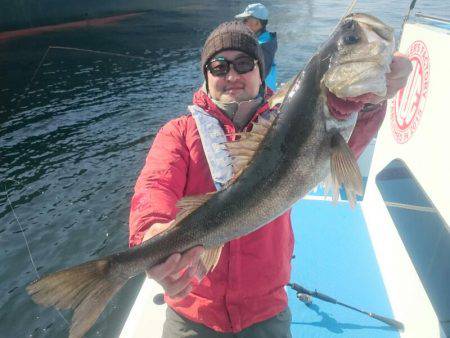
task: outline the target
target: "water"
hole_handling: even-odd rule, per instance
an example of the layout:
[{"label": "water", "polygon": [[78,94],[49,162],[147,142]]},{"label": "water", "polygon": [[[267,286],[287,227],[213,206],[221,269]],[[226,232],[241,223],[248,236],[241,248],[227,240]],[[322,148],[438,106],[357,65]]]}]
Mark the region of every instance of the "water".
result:
[{"label": "water", "polygon": [[[116,24],[55,32],[0,43],[0,175],[2,183],[0,195],[0,337],[67,337],[68,327],[55,310],[40,308],[31,301],[23,288],[36,277],[20,228],[6,200],[5,188],[25,232],[39,275],[127,248],[127,226],[128,210],[134,184],[156,132],[168,120],[184,113],[202,79],[199,68],[200,49],[208,33],[218,22],[229,19],[244,8],[247,2],[235,1],[212,5],[205,1],[205,5],[185,8],[180,11],[151,12]],[[332,29],[349,4],[334,0],[284,1],[266,2],[272,16],[269,29],[278,32],[279,46],[277,57],[279,80],[283,82],[294,76]],[[118,335],[133,301],[141,278],[131,282],[114,298],[87,337],[113,337]],[[377,15],[395,28],[398,35],[403,16],[409,6],[409,1],[392,2],[384,0],[376,2],[360,1],[356,9]],[[450,16],[450,5],[447,0],[418,1],[416,10],[440,16]],[[145,57],[141,59],[61,49],[48,50],[48,46],[68,46]],[[33,74],[46,51],[48,51],[43,63],[30,85]],[[70,312],[63,313],[70,320]]]}]

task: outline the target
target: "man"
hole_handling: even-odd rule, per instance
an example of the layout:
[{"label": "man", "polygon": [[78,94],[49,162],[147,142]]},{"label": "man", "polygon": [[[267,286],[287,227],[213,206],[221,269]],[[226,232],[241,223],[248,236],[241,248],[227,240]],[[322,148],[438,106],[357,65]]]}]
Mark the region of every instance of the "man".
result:
[{"label": "man", "polygon": [[255,33],[258,38],[258,41],[262,48],[264,56],[265,70],[266,77],[265,82],[270,89],[274,91],[276,90],[276,79],[277,73],[275,61],[274,59],[277,48],[277,37],[275,32],[269,32],[265,29],[268,22],[269,13],[266,7],[260,3],[255,3],[247,6],[243,13],[241,13],[235,16],[236,19],[241,20]]},{"label": "man", "polygon": [[[130,212],[130,246],[136,245],[168,228],[175,217],[177,210],[175,204],[182,196],[199,195],[221,189],[224,183],[214,161],[222,156],[219,149],[211,151],[214,137],[229,135],[239,130],[247,130],[254,119],[268,111],[267,98],[273,93],[264,87],[264,60],[261,48],[252,32],[240,21],[223,23],[212,32],[205,42],[201,57],[201,64],[205,82],[204,86],[195,93],[189,114],[170,121],[158,132],[136,185]],[[219,261],[214,270],[206,274],[198,260],[204,249],[198,246],[182,254],[173,254],[163,263],[149,270],[148,275],[162,285],[166,292],[165,299],[168,306],[163,333],[163,338],[198,337],[204,338],[219,337],[242,337],[277,338],[290,337],[290,325],[291,319],[284,287],[290,280],[290,264],[294,241],[290,221],[290,211],[287,212],[258,230],[224,245]],[[351,148],[359,154],[379,128],[385,112],[385,104],[377,104],[364,113],[364,123],[358,122],[351,140]],[[393,94],[405,84],[410,65],[408,59],[396,57],[388,83],[389,95]]]}]

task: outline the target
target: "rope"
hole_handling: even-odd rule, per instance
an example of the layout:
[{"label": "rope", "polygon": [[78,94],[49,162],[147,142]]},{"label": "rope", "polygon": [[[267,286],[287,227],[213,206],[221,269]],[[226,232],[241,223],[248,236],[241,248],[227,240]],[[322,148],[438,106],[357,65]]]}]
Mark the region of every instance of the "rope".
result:
[{"label": "rope", "polygon": [[394,202],[385,201],[385,204],[388,206],[401,208],[411,210],[418,211],[435,213],[436,212],[435,208],[406,204]]}]

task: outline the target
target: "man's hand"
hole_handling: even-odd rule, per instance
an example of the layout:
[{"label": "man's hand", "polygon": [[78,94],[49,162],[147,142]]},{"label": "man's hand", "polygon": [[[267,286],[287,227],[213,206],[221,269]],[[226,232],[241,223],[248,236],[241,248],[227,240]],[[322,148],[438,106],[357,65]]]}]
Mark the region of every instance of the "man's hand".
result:
[{"label": "man's hand", "polygon": [[398,91],[406,85],[408,77],[412,70],[412,65],[410,61],[407,56],[395,51],[393,59],[390,66],[391,72],[386,75],[387,83],[387,90],[386,99],[389,99],[395,96]]},{"label": "man's hand", "polygon": [[395,52],[392,60],[390,66],[390,72],[386,74],[386,95],[383,97],[375,95],[366,102],[367,103],[373,105],[377,105],[388,99],[393,98],[399,90],[403,88],[406,84],[409,76],[412,70],[412,65],[410,61],[407,56],[398,52]]},{"label": "man's hand", "polygon": [[[147,273],[148,277],[153,279],[159,283],[170,297],[175,298],[182,298],[189,294],[192,289],[192,282],[195,275],[200,280],[204,277],[205,272],[200,261],[200,256],[204,251],[203,247],[199,246],[186,251],[182,254],[176,253],[170,256],[165,262],[155,266],[148,270]],[[166,223],[154,223],[144,235],[143,241],[145,241],[169,228],[173,221]]]}]

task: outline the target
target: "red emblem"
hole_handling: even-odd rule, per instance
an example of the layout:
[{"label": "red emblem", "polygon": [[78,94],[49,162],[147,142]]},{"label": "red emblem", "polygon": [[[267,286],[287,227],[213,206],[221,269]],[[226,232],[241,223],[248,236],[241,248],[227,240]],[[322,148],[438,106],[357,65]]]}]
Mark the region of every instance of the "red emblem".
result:
[{"label": "red emblem", "polygon": [[412,64],[413,69],[404,88],[399,91],[392,101],[391,112],[391,127],[395,140],[399,143],[406,143],[411,137],[417,128],[424,110],[428,91],[430,69],[429,62],[429,56],[428,51],[424,42],[417,40],[410,45],[407,54]]}]

